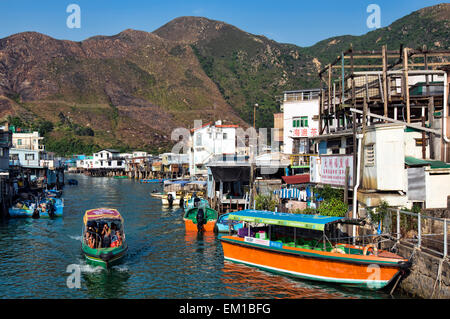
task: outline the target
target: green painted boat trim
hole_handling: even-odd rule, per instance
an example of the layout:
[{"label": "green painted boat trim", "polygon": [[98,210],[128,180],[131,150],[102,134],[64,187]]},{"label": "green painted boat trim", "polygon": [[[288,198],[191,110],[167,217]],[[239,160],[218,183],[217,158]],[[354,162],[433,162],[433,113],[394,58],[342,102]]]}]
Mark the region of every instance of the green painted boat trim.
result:
[{"label": "green painted boat trim", "polygon": [[349,263],[366,264],[379,264],[389,266],[401,267],[401,264],[397,262],[382,261],[366,260],[362,259],[345,257],[333,256],[326,256],[319,254],[310,252],[302,251],[292,250],[281,248],[272,247],[260,245],[252,243],[244,242],[227,238],[220,237],[219,240],[223,241],[244,246],[247,246],[280,253],[312,258],[329,260],[338,261]]},{"label": "green painted boat trim", "polygon": [[[126,243],[119,247],[103,248],[97,249],[91,248],[84,243],[82,243],[82,250],[84,255],[87,260],[95,264],[106,268],[106,267],[115,265],[119,263],[125,255],[128,248]],[[107,261],[103,260],[100,256],[103,254],[107,254],[112,252],[113,256]]]}]

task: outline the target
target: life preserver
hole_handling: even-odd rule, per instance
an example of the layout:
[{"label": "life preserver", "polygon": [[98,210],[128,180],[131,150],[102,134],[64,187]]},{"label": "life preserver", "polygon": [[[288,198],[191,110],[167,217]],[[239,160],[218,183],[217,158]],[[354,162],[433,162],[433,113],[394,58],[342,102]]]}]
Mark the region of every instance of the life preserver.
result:
[{"label": "life preserver", "polygon": [[336,253],[345,254],[345,251],[342,249],[337,248],[333,248],[331,251],[332,253]]},{"label": "life preserver", "polygon": [[363,250],[363,254],[365,257],[368,253],[370,248],[372,248],[373,253],[371,254],[376,255],[377,255],[378,251],[378,247],[377,249],[376,245],[372,244],[369,244],[365,246]]}]

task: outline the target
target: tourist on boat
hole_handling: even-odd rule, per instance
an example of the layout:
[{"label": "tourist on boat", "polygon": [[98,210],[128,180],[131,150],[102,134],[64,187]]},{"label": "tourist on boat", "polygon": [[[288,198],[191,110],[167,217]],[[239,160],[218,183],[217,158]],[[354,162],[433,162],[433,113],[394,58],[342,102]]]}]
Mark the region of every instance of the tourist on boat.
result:
[{"label": "tourist on boat", "polygon": [[198,208],[197,213],[197,226],[198,232],[202,232],[203,231],[204,219],[204,212],[203,208]]},{"label": "tourist on boat", "polygon": [[116,231],[114,235],[110,238],[112,238],[111,241],[111,247],[117,247],[121,246],[121,239],[120,232],[118,231]]},{"label": "tourist on boat", "polygon": [[105,223],[101,234],[102,236],[102,248],[105,248],[110,247],[111,241],[111,230],[108,225],[109,224]]}]

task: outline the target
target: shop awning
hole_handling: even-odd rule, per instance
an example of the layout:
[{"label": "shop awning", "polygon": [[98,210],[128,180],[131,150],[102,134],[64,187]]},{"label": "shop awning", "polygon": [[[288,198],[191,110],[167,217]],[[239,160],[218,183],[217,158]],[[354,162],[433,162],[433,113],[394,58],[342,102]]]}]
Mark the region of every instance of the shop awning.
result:
[{"label": "shop awning", "polygon": [[302,175],[284,176],[282,178],[285,183],[290,185],[299,184],[309,183],[310,181],[310,174],[300,174]]}]

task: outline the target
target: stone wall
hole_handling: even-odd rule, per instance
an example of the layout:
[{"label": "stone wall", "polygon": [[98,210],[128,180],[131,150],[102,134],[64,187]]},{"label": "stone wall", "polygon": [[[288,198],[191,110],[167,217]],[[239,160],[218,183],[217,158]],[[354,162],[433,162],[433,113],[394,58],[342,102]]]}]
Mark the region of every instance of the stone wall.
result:
[{"label": "stone wall", "polygon": [[[436,257],[418,249],[414,250],[413,248],[403,245],[398,245],[400,255],[407,258],[414,252],[412,259],[412,267],[402,280],[400,281],[398,289],[402,292],[414,297],[430,299],[450,299],[450,264],[448,259],[442,262],[442,258]],[[440,271],[440,278],[437,279],[439,273],[440,263],[442,263]]]}]

